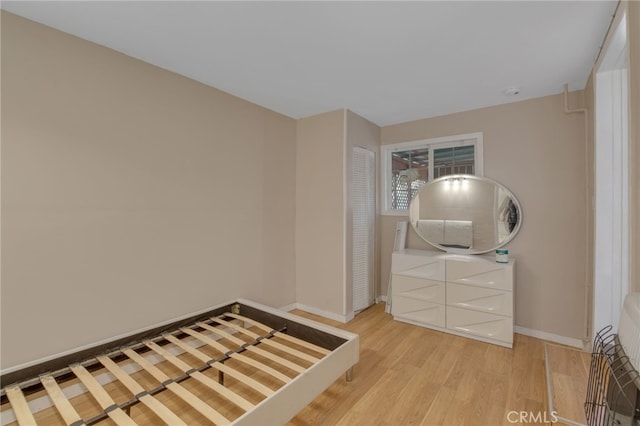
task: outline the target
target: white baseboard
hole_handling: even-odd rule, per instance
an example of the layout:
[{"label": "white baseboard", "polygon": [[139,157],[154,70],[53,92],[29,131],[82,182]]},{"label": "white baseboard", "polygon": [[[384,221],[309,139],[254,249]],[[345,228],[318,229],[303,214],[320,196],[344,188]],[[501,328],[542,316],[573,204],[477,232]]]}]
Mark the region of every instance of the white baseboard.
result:
[{"label": "white baseboard", "polygon": [[377,303],[381,302],[385,302],[386,303],[388,299],[386,295],[381,295],[379,296],[378,296],[376,301]]},{"label": "white baseboard", "polygon": [[279,308],[278,309],[283,311],[288,312],[297,308],[297,303],[294,302],[294,303],[289,304]]},{"label": "white baseboard", "polygon": [[300,303],[295,303],[281,309],[289,311],[295,309],[299,309],[310,313],[316,315],[329,319],[341,322],[342,323],[346,323],[352,319],[353,319],[353,313],[347,316],[342,315],[331,312],[310,306]]},{"label": "white baseboard", "polygon": [[524,327],[519,326],[515,326],[513,330],[517,333],[553,342],[577,348],[585,351],[585,343],[580,339],[562,336],[538,330],[529,329]]}]

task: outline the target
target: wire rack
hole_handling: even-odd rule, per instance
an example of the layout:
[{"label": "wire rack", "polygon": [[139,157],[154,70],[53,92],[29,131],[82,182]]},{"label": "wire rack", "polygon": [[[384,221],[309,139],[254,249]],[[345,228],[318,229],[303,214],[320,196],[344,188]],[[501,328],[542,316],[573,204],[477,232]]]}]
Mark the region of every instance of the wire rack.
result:
[{"label": "wire rack", "polygon": [[640,426],[640,375],[631,364],[611,326],[607,326],[595,335],[585,404],[585,412],[588,426],[610,426]]}]

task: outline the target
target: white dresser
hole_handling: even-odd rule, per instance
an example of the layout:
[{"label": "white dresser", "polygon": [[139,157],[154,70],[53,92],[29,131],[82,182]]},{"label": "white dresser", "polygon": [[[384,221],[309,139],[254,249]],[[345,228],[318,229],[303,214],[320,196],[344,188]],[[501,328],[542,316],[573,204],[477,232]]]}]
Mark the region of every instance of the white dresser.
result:
[{"label": "white dresser", "polygon": [[405,322],[512,348],[513,342],[515,261],[511,259],[508,263],[497,263],[494,256],[462,255],[422,250],[406,249],[392,254],[392,312],[394,319]]}]

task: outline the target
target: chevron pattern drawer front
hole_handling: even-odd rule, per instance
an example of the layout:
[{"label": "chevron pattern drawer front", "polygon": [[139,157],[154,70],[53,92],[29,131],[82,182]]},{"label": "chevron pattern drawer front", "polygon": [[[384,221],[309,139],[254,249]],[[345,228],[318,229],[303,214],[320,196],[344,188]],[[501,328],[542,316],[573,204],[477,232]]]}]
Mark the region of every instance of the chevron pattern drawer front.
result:
[{"label": "chevron pattern drawer front", "polygon": [[445,305],[425,301],[402,296],[394,296],[393,304],[394,316],[398,316],[407,320],[418,322],[425,325],[429,325],[444,328],[446,324],[446,309]]},{"label": "chevron pattern drawer front", "polygon": [[447,282],[512,291],[513,271],[513,261],[507,264],[503,264],[492,261],[488,261],[484,257],[468,259],[469,256],[454,255],[446,261],[446,280]]},{"label": "chevron pattern drawer front", "polygon": [[410,249],[392,253],[392,312],[394,319],[507,347],[513,347],[515,260],[511,259],[508,263],[496,263],[494,257],[473,255],[446,254],[429,251]]},{"label": "chevron pattern drawer front", "polygon": [[513,316],[513,295],[511,291],[498,290],[452,283],[446,283],[447,293],[447,304],[450,306],[511,317]]},{"label": "chevron pattern drawer front", "polygon": [[445,257],[438,252],[432,252],[421,250],[413,250],[409,249],[401,252],[392,253],[392,274],[398,274],[439,281],[445,281]]},{"label": "chevron pattern drawer front", "polygon": [[394,275],[392,278],[392,286],[395,295],[403,296],[435,303],[445,304],[445,282],[428,280],[400,275]]},{"label": "chevron pattern drawer front", "polygon": [[455,331],[502,342],[509,345],[513,344],[513,324],[512,319],[508,317],[452,307],[447,305],[447,316],[446,320],[448,329]]}]

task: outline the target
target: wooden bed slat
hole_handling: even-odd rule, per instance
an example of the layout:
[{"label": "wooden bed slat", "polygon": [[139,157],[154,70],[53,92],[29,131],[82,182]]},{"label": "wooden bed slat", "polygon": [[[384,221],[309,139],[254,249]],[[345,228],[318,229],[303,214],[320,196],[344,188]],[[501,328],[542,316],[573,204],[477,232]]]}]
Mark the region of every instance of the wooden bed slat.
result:
[{"label": "wooden bed slat", "polygon": [[[283,358],[270,352],[251,345],[246,347],[246,350],[251,351],[277,362],[299,373],[303,373],[307,369],[293,362]],[[245,344],[246,342],[226,332],[202,322],[198,322],[197,325],[241,346]]]},{"label": "wooden bed slat", "polygon": [[[260,343],[267,345],[286,352],[291,354],[299,358],[311,362],[313,365],[321,359],[318,358],[300,351],[277,342],[272,341],[266,338],[261,340],[260,339]],[[217,318],[210,318],[215,322],[233,329],[254,339],[260,338],[261,336],[239,325]]]},{"label": "wooden bed slat", "polygon": [[[244,383],[265,396],[270,396],[275,393],[274,391],[259,382],[232,368],[227,366],[220,362],[215,362],[210,364],[211,367],[223,372],[236,379]],[[206,363],[209,363],[212,359],[205,354],[176,338],[170,340],[170,341],[201,360]],[[181,329],[181,330],[204,343],[211,340],[202,334],[190,329]]]},{"label": "wooden bed slat", "polygon": [[[224,425],[232,422],[216,410],[204,402],[198,397],[186,389],[176,382],[166,384],[166,388],[172,392],[203,415],[212,422],[218,425]],[[138,364],[156,379],[159,383],[165,383],[172,379],[145,358],[136,352],[130,349],[126,349],[122,352]]]},{"label": "wooden bed slat", "polygon": [[[118,407],[114,401],[104,389],[90,373],[82,366],[78,364],[69,366],[72,371],[89,391],[99,404],[101,407],[116,424],[124,426],[135,426],[137,425],[122,409]],[[115,406],[117,408],[110,409]]]},{"label": "wooden bed slat", "polygon": [[268,374],[278,379],[284,383],[288,383],[292,381],[292,378],[289,377],[277,370],[249,357],[245,356],[241,354],[231,354],[231,358],[239,360]]},{"label": "wooden bed slat", "polygon": [[7,387],[5,391],[19,425],[31,426],[36,424],[35,420],[22,391],[19,386],[16,385]]},{"label": "wooden bed slat", "polygon": [[[198,381],[218,393],[246,411],[251,410],[255,405],[251,403],[238,394],[223,386],[216,381],[198,371],[190,373],[190,377]],[[155,343],[150,341],[145,342],[146,346],[164,357],[168,361],[185,373],[189,372],[191,368],[189,365],[177,357],[173,355]]]},{"label": "wooden bed slat", "polygon": [[279,331],[276,331],[271,328],[260,322],[241,315],[230,313],[225,313],[224,316],[231,317],[245,322],[263,330],[268,333],[272,333],[276,336],[283,339],[315,351],[324,355],[328,355],[331,351],[321,347],[314,344]]},{"label": "wooden bed slat", "polygon": [[137,399],[150,409],[169,425],[175,425],[188,426],[179,417],[150,394],[146,393],[145,389],[111,359],[105,356],[98,356],[97,359],[101,363],[135,396],[142,394],[144,394]]},{"label": "wooden bed slat", "polygon": [[166,388],[172,392],[203,415],[212,422],[217,425],[227,425],[232,422],[203,401],[198,397],[177,383],[174,382],[167,385]]},{"label": "wooden bed slat", "polygon": [[[44,359],[33,365],[3,374],[3,382],[12,384],[2,390],[8,397],[7,408],[0,415],[16,416],[16,426],[35,425],[35,421],[56,421],[77,426],[104,422],[120,426],[136,426],[136,422],[175,425],[186,425],[186,421],[222,425],[284,424],[358,360],[358,336],[345,331],[304,320],[269,307],[240,299],[237,303],[219,305],[160,324],[131,332],[54,359]],[[80,405],[70,395],[79,385],[84,394]],[[86,404],[93,406],[87,414],[80,408]],[[66,386],[73,373],[75,378],[71,387]]]},{"label": "wooden bed slat", "polygon": [[84,425],[85,423],[62,391],[55,379],[50,375],[45,375],[40,377],[40,381],[62,417],[64,421],[68,424]]},{"label": "wooden bed slat", "polygon": [[[285,383],[288,383],[293,379],[265,364],[239,353],[230,353],[229,357],[257,368],[269,374]],[[230,348],[212,339],[203,336],[206,340],[201,340],[199,336],[192,336],[202,341],[208,345],[211,346],[223,354],[227,354],[232,351]],[[192,329],[191,332],[196,333]],[[190,330],[189,328],[184,330]]]}]

